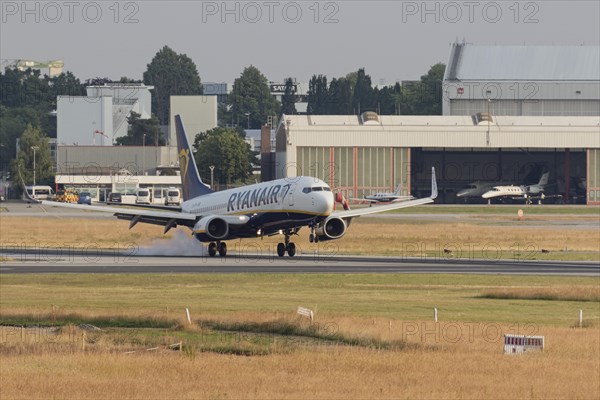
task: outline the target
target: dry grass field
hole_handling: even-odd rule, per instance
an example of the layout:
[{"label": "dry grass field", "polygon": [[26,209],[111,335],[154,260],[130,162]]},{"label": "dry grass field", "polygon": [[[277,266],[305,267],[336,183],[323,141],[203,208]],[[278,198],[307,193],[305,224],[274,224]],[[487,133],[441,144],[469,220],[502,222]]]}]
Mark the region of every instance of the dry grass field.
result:
[{"label": "dry grass field", "polygon": [[[187,399],[372,398],[416,398],[439,399],[490,398],[597,399],[600,395],[600,304],[593,289],[598,287],[598,278],[505,276],[423,275],[313,275],[207,275],[0,275],[0,302],[0,394],[2,399],[76,398],[136,399],[143,398]],[[503,354],[502,337],[507,334],[545,335],[545,351],[517,356]],[[308,306],[317,312],[313,324],[295,315],[297,305]],[[516,294],[518,298],[488,298],[483,295],[498,292]],[[576,328],[578,308],[584,309],[584,328]],[[82,323],[97,325],[103,331],[84,331],[78,327]],[[432,322],[432,306],[439,307],[439,323]],[[193,324],[187,323],[183,309],[189,306]],[[183,351],[168,349],[168,345],[183,342]],[[585,295],[576,300],[570,298],[580,290]]]},{"label": "dry grass field", "polygon": [[[500,216],[495,223],[484,224],[464,218],[459,222],[441,220],[435,223],[393,218],[387,219],[359,218],[352,223],[343,239],[317,244],[308,243],[308,229],[301,230],[299,237],[293,239],[297,245],[299,253],[330,256],[340,254],[362,254],[391,256],[466,259],[470,258],[531,260],[538,259],[579,260],[600,261],[600,229],[565,229],[560,226],[549,226],[540,228],[537,224],[539,217],[533,217],[529,222],[532,226],[516,224],[513,217]],[[49,218],[19,217],[1,216],[0,236],[3,246],[82,248],[88,246],[106,248],[153,247],[172,239],[176,229],[163,236],[161,227],[139,224],[129,231],[129,222],[109,219]],[[282,239],[279,235],[262,239],[250,239],[229,242],[229,248],[248,255],[263,254],[274,254],[275,245]],[[582,218],[588,220],[594,216],[571,216],[564,220],[566,224]],[[184,235],[189,235],[188,228],[177,228]]]},{"label": "dry grass field", "polygon": [[[598,277],[357,274],[294,274],[26,275],[0,273],[0,399],[196,399],[365,398],[410,399],[549,399],[600,399],[600,281]],[[466,216],[458,222],[447,219],[360,218],[353,222],[343,240],[310,246],[305,229],[294,240],[304,254],[372,254],[416,257],[465,258],[571,259],[600,260],[600,230],[573,228],[573,224],[596,217],[588,215],[558,215],[551,218],[566,225],[545,224],[547,217],[539,214],[518,225],[513,216],[495,215],[484,221]],[[12,217],[0,215],[0,241],[3,246],[56,247],[82,248],[91,244],[109,248],[127,248],[130,244],[158,252],[181,245],[183,228],[163,236],[161,227],[139,224],[131,231],[128,222],[106,219]],[[503,334],[544,335],[545,350],[516,356],[503,354]],[[272,252],[280,237],[229,242],[230,249],[249,254]],[[315,320],[311,323],[294,312],[299,305],[315,310]],[[584,327],[578,328],[578,310],[583,309]],[[433,322],[433,307],[439,309],[439,323]],[[187,323],[184,309],[190,309],[192,324]],[[99,326],[99,332],[80,324]],[[168,346],[182,342],[181,348]]]},{"label": "dry grass field", "polygon": [[[200,398],[255,399],[304,398],[413,398],[442,399],[486,398],[597,399],[600,395],[599,366],[600,336],[597,328],[580,329],[544,327],[542,332],[547,342],[544,352],[516,356],[502,355],[501,338],[482,335],[483,330],[477,328],[470,337],[469,327],[458,324],[437,324],[437,331],[433,322],[413,321],[410,326],[428,326],[424,339],[418,334],[409,336],[408,340],[419,345],[405,350],[384,350],[359,346],[327,344],[300,345],[263,355],[250,356],[209,352],[159,350],[147,351],[140,347],[137,352],[128,354],[129,346],[104,344],[99,348],[89,343],[82,351],[78,333],[73,343],[58,344],[0,345],[2,386],[2,399],[77,398],[135,399],[144,398],[183,399]],[[362,336],[403,337],[400,327],[388,332],[388,324],[355,319],[341,321],[341,329],[358,331]],[[498,325],[493,328],[510,332],[512,326]],[[456,335],[456,326],[464,328],[460,337]],[[394,321],[394,326],[402,327],[403,321]]]}]

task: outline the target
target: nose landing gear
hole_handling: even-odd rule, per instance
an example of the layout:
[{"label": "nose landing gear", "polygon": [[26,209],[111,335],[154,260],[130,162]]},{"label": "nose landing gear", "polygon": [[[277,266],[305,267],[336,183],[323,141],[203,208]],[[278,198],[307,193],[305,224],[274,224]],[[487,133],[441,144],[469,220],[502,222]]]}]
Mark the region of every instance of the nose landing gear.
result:
[{"label": "nose landing gear", "polygon": [[294,243],[290,241],[290,237],[292,233],[289,229],[284,232],[285,238],[284,243],[278,243],[277,248],[277,253],[279,257],[284,257],[286,252],[287,252],[288,256],[290,257],[294,257],[296,253],[296,247]]}]

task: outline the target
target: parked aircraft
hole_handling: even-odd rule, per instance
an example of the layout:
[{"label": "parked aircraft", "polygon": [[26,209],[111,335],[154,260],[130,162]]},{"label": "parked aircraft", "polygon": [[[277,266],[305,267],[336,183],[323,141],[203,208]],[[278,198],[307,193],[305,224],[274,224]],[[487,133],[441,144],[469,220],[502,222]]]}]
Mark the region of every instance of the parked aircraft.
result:
[{"label": "parked aircraft", "polygon": [[357,198],[351,199],[357,201],[366,201],[372,204],[375,203],[391,202],[395,202],[409,200],[414,199],[414,197],[409,195],[410,196],[404,196],[400,195],[401,191],[401,185],[398,185],[397,189],[393,192],[380,192],[373,195],[368,195],[363,198]]},{"label": "parked aircraft", "polygon": [[486,182],[476,181],[469,184],[464,188],[457,192],[456,197],[461,198],[466,200],[471,197],[476,197],[481,198],[481,196],[495,186],[499,184],[498,182]]},{"label": "parked aircraft", "polygon": [[482,198],[490,200],[489,199],[500,197],[517,198],[521,198],[531,200],[532,196],[537,196],[544,197],[543,192],[548,184],[549,172],[542,173],[542,175],[538,183],[533,185],[523,185],[517,186],[513,185],[507,186],[496,186],[482,195]]},{"label": "parked aircraft", "polygon": [[200,178],[193,155],[186,136],[181,118],[178,114],[175,118],[180,171],[183,193],[183,203],[180,210],[166,210],[79,205],[44,201],[42,204],[113,213],[117,218],[131,221],[130,229],[140,222],[164,226],[164,233],[177,226],[185,226],[191,229],[193,236],[201,242],[208,242],[208,254],[215,257],[217,251],[223,258],[227,253],[226,240],[283,234],[285,240],[277,245],[277,254],[282,258],[286,253],[292,258],[296,253],[296,246],[289,239],[303,227],[310,228],[309,240],[313,242],[338,239],[344,236],[353,218],[368,214],[432,203],[438,194],[434,168],[432,169],[431,195],[428,197],[358,210],[334,211],[334,196],[329,186],[323,181],[314,177],[284,178],[214,193]]}]

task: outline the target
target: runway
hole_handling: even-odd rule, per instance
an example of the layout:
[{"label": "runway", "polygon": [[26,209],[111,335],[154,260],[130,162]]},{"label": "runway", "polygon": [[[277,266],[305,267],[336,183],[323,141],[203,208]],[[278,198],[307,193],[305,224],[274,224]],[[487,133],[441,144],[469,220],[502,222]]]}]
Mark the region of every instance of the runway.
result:
[{"label": "runway", "polygon": [[305,255],[297,257],[260,256],[248,257],[233,253],[224,258],[218,257],[143,256],[115,250],[97,250],[92,253],[69,249],[46,249],[42,252],[29,249],[3,249],[0,253],[3,260],[0,264],[0,274],[48,274],[71,273],[97,274],[204,273],[383,273],[420,274],[476,274],[580,276],[600,277],[600,267],[597,263],[511,260],[489,260],[433,258],[408,258],[332,256],[319,254]]}]

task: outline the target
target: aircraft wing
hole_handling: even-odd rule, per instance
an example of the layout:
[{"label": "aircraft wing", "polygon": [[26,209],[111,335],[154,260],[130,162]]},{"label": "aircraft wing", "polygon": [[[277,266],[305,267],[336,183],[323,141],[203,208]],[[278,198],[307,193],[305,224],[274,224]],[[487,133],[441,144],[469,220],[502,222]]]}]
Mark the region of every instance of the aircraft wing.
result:
[{"label": "aircraft wing", "polygon": [[330,215],[342,218],[350,218],[370,214],[393,210],[431,203],[435,200],[430,197],[426,198],[417,199],[413,200],[409,200],[402,202],[398,202],[386,205],[380,206],[367,207],[359,209],[335,212]]},{"label": "aircraft wing", "polygon": [[73,204],[50,201],[42,201],[42,205],[53,206],[90,211],[94,211],[110,213],[120,219],[131,220],[130,228],[139,222],[165,226],[165,232],[172,228],[181,225],[193,227],[199,218],[199,216],[193,214],[174,211],[159,211],[137,208],[98,206],[79,204]]},{"label": "aircraft wing", "polygon": [[399,197],[395,199],[391,202],[403,202],[405,201],[414,199],[414,196],[409,195],[407,196],[397,196]]},{"label": "aircraft wing", "polygon": [[429,197],[425,198],[410,200],[400,201],[390,204],[381,206],[377,206],[353,210],[346,210],[332,213],[331,215],[341,218],[350,218],[359,216],[404,208],[433,203],[438,193],[434,167],[432,167],[431,195]]},{"label": "aircraft wing", "polygon": [[181,207],[170,206],[151,204],[150,205],[146,204],[139,204],[117,203],[113,203],[112,206],[119,207],[127,207],[143,209],[152,210],[157,210],[178,211],[176,212],[181,211]]},{"label": "aircraft wing", "polygon": [[370,199],[362,198],[351,198],[348,200],[351,200],[357,202],[364,202],[373,203],[377,203],[380,201]]}]

